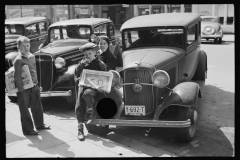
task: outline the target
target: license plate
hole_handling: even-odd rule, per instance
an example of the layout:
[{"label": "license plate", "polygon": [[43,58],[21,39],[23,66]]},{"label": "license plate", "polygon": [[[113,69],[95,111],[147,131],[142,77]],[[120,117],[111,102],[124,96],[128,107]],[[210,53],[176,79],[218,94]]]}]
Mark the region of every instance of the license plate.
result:
[{"label": "license plate", "polygon": [[143,115],[144,117],[145,113],[145,106],[138,106],[130,105],[126,105],[125,108],[125,114],[128,115],[139,115],[139,116]]}]

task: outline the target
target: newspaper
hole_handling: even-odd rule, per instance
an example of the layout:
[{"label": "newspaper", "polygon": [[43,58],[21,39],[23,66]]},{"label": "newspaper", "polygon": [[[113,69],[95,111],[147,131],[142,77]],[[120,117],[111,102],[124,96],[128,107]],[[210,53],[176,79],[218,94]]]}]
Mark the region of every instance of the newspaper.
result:
[{"label": "newspaper", "polygon": [[[9,94],[12,94],[18,92],[18,88],[16,88],[14,80],[14,67],[12,67],[6,72],[5,73],[5,77],[6,89]],[[29,69],[28,65],[23,65],[22,68],[22,80],[23,88],[26,89],[33,87],[33,84]]]},{"label": "newspaper", "polygon": [[109,93],[111,90],[113,75],[111,72],[102,71],[98,71],[94,70],[83,69],[79,83],[80,86],[90,87],[96,89],[100,88],[105,92]]}]

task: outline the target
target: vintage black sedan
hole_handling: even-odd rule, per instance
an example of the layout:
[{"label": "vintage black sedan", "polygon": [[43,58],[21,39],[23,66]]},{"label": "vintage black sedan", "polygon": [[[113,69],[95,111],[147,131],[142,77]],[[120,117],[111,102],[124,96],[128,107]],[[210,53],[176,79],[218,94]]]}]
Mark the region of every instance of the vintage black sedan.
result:
[{"label": "vintage black sedan", "polygon": [[214,39],[214,43],[217,43],[221,44],[222,42],[223,34],[223,30],[219,21],[220,21],[219,17],[215,16],[201,16],[202,20],[201,29],[201,38],[204,39],[208,40],[210,39]]},{"label": "vintage black sedan", "polygon": [[[31,47],[29,52],[33,53],[37,51],[40,44],[45,42],[46,40],[47,34],[47,30],[50,24],[50,20],[48,18],[44,17],[23,17],[19,18],[5,19],[5,55],[11,52],[13,52],[17,51],[17,46],[16,41],[19,36],[23,36],[23,35],[29,38],[30,40]],[[5,67],[5,72],[9,67],[9,63],[12,63],[7,61]],[[7,58],[10,59],[12,58]]]},{"label": "vintage black sedan", "polygon": [[[127,21],[121,26],[122,46],[123,51],[122,55],[123,61],[123,67],[121,71],[122,75],[123,97],[124,102],[117,112],[113,119],[102,119],[97,112],[95,115],[95,119],[89,124],[89,128],[93,130],[95,125],[137,126],[140,127],[168,127],[175,128],[179,131],[177,135],[184,141],[191,141],[194,137],[196,129],[198,114],[198,98],[203,96],[198,84],[194,82],[196,80],[201,81],[205,81],[207,73],[207,55],[201,48],[201,19],[199,15],[194,13],[168,13],[164,14],[155,14],[135,17]],[[114,77],[120,77],[116,73]]]},{"label": "vintage black sedan", "polygon": [[[79,49],[80,46],[90,41],[90,37],[93,33],[98,36],[106,36],[111,40],[110,49],[115,56],[118,57],[118,61],[121,67],[122,61],[119,46],[115,39],[115,29],[112,21],[108,19],[100,18],[86,18],[82,19],[76,19],[61,21],[55,23],[48,27],[48,36],[46,41],[39,46],[39,50],[34,53],[36,61],[36,65],[39,85],[42,90],[41,93],[41,97],[51,97],[56,96],[61,97],[65,97],[69,103],[71,107],[75,107],[76,98],[75,83],[73,77],[75,68],[79,62],[83,57],[82,53]],[[7,60],[12,62],[16,56],[15,52],[12,52],[5,56]],[[8,95],[11,100],[15,100],[16,95],[12,94],[13,95]],[[13,64],[9,64],[10,66]]]}]

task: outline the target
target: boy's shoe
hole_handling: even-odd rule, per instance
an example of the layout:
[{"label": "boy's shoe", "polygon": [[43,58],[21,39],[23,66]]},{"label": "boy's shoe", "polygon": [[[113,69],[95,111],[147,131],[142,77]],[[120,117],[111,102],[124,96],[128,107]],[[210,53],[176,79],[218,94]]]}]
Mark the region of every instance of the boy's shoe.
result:
[{"label": "boy's shoe", "polygon": [[24,135],[39,135],[39,132],[37,131],[32,130],[32,131],[27,132],[23,132]]},{"label": "boy's shoe", "polygon": [[43,126],[36,127],[37,131],[38,130],[47,129],[45,130],[51,129],[49,125],[44,124]]},{"label": "boy's shoe", "polygon": [[78,129],[78,138],[80,141],[84,141],[85,139],[85,138],[84,134],[83,129]]}]

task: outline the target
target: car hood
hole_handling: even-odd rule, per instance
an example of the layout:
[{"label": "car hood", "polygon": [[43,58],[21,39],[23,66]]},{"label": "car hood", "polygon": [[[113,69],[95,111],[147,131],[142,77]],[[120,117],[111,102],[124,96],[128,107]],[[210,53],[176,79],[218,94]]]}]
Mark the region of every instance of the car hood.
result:
[{"label": "car hood", "polygon": [[[51,43],[48,44],[48,45],[41,49],[41,52],[52,54],[52,55],[56,55],[72,51],[80,49],[79,48],[79,47],[87,43],[88,42],[87,40],[73,39],[68,39],[66,40],[61,40],[55,41]],[[39,52],[38,53],[39,55]]]},{"label": "car hood", "polygon": [[219,23],[211,22],[202,22],[201,25],[202,31],[205,27],[209,26],[213,27],[216,31],[219,31],[220,28],[220,24]]},{"label": "car hood", "polygon": [[185,51],[183,49],[177,48],[177,49],[173,47],[169,48],[170,47],[166,48],[162,47],[163,48],[147,49],[136,49],[128,51],[125,51],[123,54],[123,69],[134,68],[138,65],[136,64],[140,64],[139,67],[142,68],[148,68],[152,70],[154,70],[154,66],[157,69],[159,69],[171,62],[184,56]]}]

